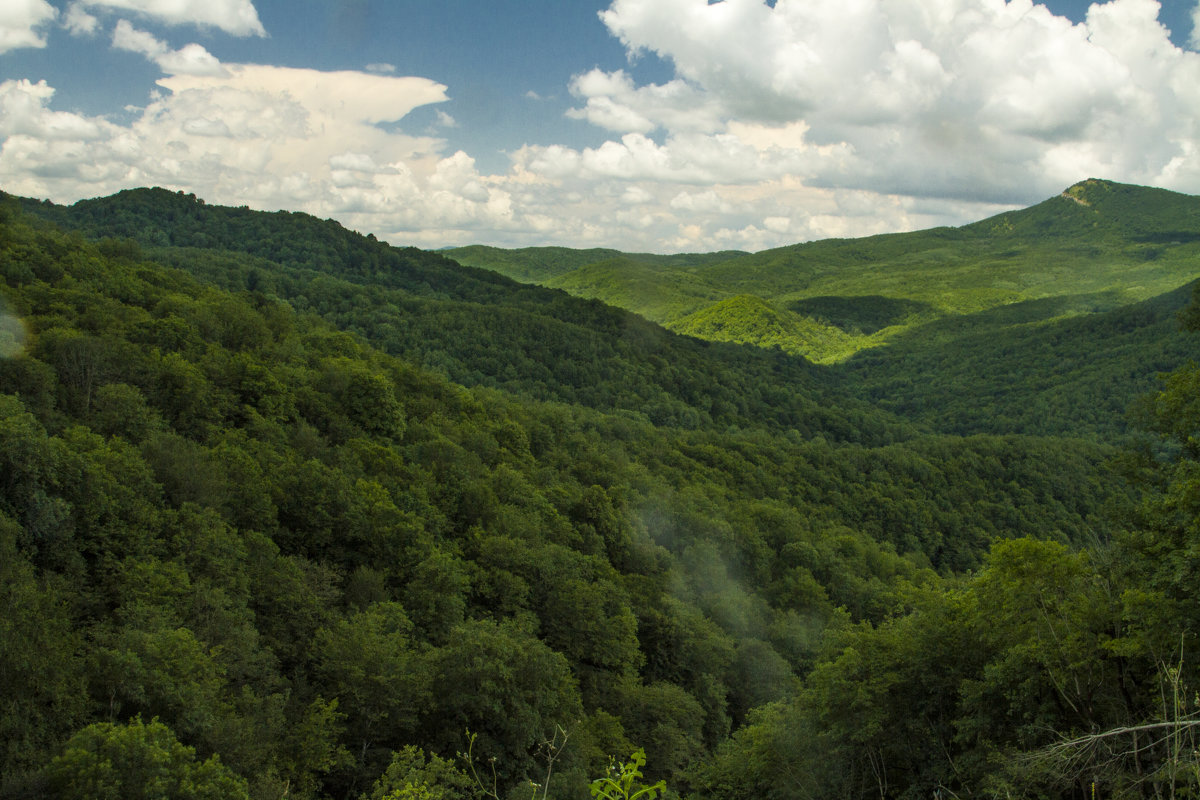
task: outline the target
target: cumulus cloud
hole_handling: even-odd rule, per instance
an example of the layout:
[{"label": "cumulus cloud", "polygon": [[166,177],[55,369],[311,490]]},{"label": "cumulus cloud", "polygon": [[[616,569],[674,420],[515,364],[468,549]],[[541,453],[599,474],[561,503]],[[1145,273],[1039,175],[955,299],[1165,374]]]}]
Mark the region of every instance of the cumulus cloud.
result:
[{"label": "cumulus cloud", "polygon": [[251,0],[79,0],[83,5],[123,11],[131,11],[160,22],[172,25],[183,25],[187,24],[214,27],[236,36],[265,36],[266,32]]},{"label": "cumulus cloud", "polygon": [[23,80],[0,82],[0,134],[9,139],[16,137],[29,137],[52,141],[70,140],[81,142],[89,142],[103,137],[106,127],[104,121],[66,112],[49,111],[47,106],[56,91],[44,81],[34,82]]},{"label": "cumulus cloud", "polygon": [[656,249],[756,248],[827,236],[854,236],[971,221],[1013,206],[1036,202],[1085,177],[1097,176],[1199,192],[1200,55],[1172,46],[1153,0],[1117,0],[1093,6],[1084,23],[1074,24],[1027,0],[778,0],[771,6],[761,0],[615,0],[600,17],[631,55],[652,51],[675,68],[672,79],[641,85],[625,70],[594,69],[574,77],[569,87],[577,102],[569,115],[613,134],[597,146],[531,145],[514,152],[512,173],[493,179],[514,198],[514,219],[531,236],[554,230],[561,241]]},{"label": "cumulus cloud", "polygon": [[[143,184],[190,190],[213,202],[273,209],[294,209],[339,218],[354,227],[414,242],[422,231],[479,229],[511,224],[511,196],[493,180],[481,174],[466,153],[442,154],[443,140],[402,134],[393,125],[419,106],[445,101],[445,86],[423,78],[378,76],[360,72],[330,72],[230,63],[221,74],[176,73],[159,80],[162,91],[129,126],[52,109],[54,89],[43,81],[11,80],[0,82],[0,182],[7,191],[66,202]],[[129,49],[154,52],[155,40],[130,27],[124,34]]]},{"label": "cumulus cloud", "polygon": [[149,33],[135,28],[126,20],[120,20],[115,28],[112,43],[115,48],[141,54],[158,64],[166,74],[183,74],[217,76],[222,76],[227,74],[218,60],[199,44],[189,44],[178,50],[172,50],[165,44]]},{"label": "cumulus cloud", "polygon": [[666,84],[635,88],[630,76],[623,71],[607,73],[597,68],[572,80],[571,93],[587,102],[584,108],[570,110],[567,115],[619,133],[649,133],[661,127],[672,131],[695,130],[709,132],[720,128],[719,106],[686,81],[676,80]]},{"label": "cumulus cloud", "polygon": [[[1173,47],[1157,17],[1160,6],[1153,0],[1117,0],[1092,7],[1085,23],[1076,26],[1028,0],[942,0],[778,0],[772,7],[758,0],[615,0],[600,18],[631,52],[652,51],[675,66],[676,78],[668,83],[636,86],[626,73],[589,72],[576,78],[571,90],[585,103],[571,114],[627,136],[603,147],[638,174],[661,176],[663,162],[680,165],[676,172],[706,174],[718,160],[697,139],[743,168],[750,179],[793,174],[815,185],[878,189],[889,193],[1020,202],[1092,174],[1190,189],[1179,167],[1196,138],[1200,93],[1200,55]],[[666,142],[654,160],[632,159],[628,133],[666,132]]]},{"label": "cumulus cloud", "polygon": [[[1074,24],[1027,0],[614,0],[600,18],[631,56],[653,51],[675,71],[660,83],[638,82],[635,70],[592,69],[563,82],[575,101],[569,115],[603,133],[591,147],[530,144],[511,153],[511,169],[491,175],[440,138],[456,123],[436,109],[423,137],[403,132],[400,122],[414,107],[446,101],[447,88],[427,79],[396,77],[392,65],[374,64],[362,72],[329,72],[219,63],[202,48],[174,50],[127,22],[113,41],[162,65],[161,92],[126,125],[54,110],[52,87],[27,81],[0,82],[0,182],[10,191],[65,201],[147,183],[185,189],[214,202],[310,211],[395,241],[430,246],[471,243],[601,245],[652,251],[756,249],[827,236],[855,236],[965,222],[1042,199],[1085,177],[1103,177],[1200,193],[1200,54],[1172,46],[1153,0],[1116,0],[1092,6],[1084,23]],[[164,22],[214,25],[230,32],[261,33],[261,24],[235,26],[236,11],[254,12],[249,0],[78,0],[89,8],[134,10]]]},{"label": "cumulus cloud", "polygon": [[99,27],[99,20],[85,10],[79,2],[75,2],[68,7],[63,23],[64,27],[74,36],[89,36],[95,33]]},{"label": "cumulus cloud", "polygon": [[[229,64],[224,75],[177,74],[160,79],[161,92],[127,125],[52,109],[55,90],[44,82],[6,81],[0,85],[0,182],[10,192],[67,202],[132,186],[157,185],[194,192],[212,202],[310,211],[396,242],[432,246],[465,243],[611,245],[643,250],[754,249],[828,233],[867,233],[944,223],[945,213],[893,198],[865,202],[853,192],[809,187],[790,177],[734,181],[741,167],[720,162],[730,148],[711,148],[700,135],[688,161],[639,133],[594,150],[527,148],[514,155],[513,169],[504,175],[485,175],[465,152],[443,153],[444,141],[398,133],[395,126],[415,107],[446,100],[445,87],[428,80]],[[771,138],[746,135],[745,160],[766,176],[772,167],[757,155]]]},{"label": "cumulus cloud", "polygon": [[57,11],[44,0],[6,0],[0,7],[0,54],[14,49],[31,47],[36,48],[46,47],[46,40],[41,29],[57,16]]}]

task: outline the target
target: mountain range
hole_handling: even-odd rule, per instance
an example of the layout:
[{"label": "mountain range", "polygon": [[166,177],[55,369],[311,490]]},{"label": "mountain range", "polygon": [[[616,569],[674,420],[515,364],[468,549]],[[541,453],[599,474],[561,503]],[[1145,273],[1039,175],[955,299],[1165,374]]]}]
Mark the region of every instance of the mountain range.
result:
[{"label": "mountain range", "polygon": [[958,228],[803,244],[757,253],[655,255],[561,248],[421,250],[395,247],[306,214],[218,206],[166,189],[136,189],[67,206],[2,194],[0,206],[0,799],[124,796],[410,800],[530,797],[591,798],[618,777],[631,795],[664,780],[664,797],[718,800],[957,796],[1163,796],[1197,789],[1192,688],[1200,682],[1194,558],[1200,504],[1194,282],[1200,275],[1200,199],[1092,179],[1038,205]]},{"label": "mountain range", "polygon": [[556,248],[508,250],[475,246],[446,250],[445,254],[462,264],[490,269],[518,280],[559,288],[633,311],[672,330],[705,339],[771,345],[820,363],[835,363],[949,317],[969,326],[973,315],[1016,303],[1051,298],[1072,298],[1071,302],[1037,306],[1040,321],[1110,309],[1165,293],[1196,277],[1193,265],[1200,250],[1200,202],[1192,196],[1092,179],[1078,184],[1040,204],[964,226],[846,240],[831,239],[759,252],[664,256]]},{"label": "mountain range", "polygon": [[745,343],[795,354],[830,366],[824,376],[849,394],[948,432],[1120,433],[1129,404],[1153,385],[1155,375],[1188,357],[1191,350],[1173,318],[1190,296],[1186,286],[1200,274],[1200,198],[1177,193],[1092,179],[1030,208],[1005,213],[970,225],[849,240],[827,240],[759,252],[661,256],[556,248],[497,249],[471,246],[445,251],[454,260],[626,308],[677,332],[708,341]]}]

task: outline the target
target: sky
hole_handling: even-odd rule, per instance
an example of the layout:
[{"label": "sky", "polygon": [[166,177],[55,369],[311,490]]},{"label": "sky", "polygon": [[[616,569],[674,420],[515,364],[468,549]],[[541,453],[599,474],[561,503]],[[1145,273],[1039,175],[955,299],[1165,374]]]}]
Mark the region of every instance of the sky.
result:
[{"label": "sky", "polygon": [[519,0],[0,0],[0,191],[66,203],[145,185],[190,192],[211,203],[308,212],[399,245],[435,248],[460,245],[605,247],[648,252],[754,251],[797,242],[962,224],[1050,197],[1091,176],[1200,194],[1200,10],[1193,0],[1113,0],[1092,5],[1078,0]]}]

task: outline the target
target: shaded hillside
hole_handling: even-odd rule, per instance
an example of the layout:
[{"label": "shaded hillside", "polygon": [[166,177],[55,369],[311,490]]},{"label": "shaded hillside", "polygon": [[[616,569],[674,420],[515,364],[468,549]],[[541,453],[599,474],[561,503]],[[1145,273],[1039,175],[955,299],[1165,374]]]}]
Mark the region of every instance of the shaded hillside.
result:
[{"label": "shaded hillside", "polygon": [[439,254],[392,247],[303,214],[258,212],[209,205],[190,196],[147,188],[64,207],[33,201],[21,201],[27,212],[110,242],[103,246],[135,258],[152,257],[227,289],[250,290],[282,299],[298,310],[316,313],[342,328],[359,333],[394,355],[401,355],[467,386],[488,386],[533,399],[571,403],[681,427],[762,426],[833,438],[885,442],[912,435],[912,428],[827,385],[806,360],[757,349],[703,342],[672,334],[631,313],[548,289],[520,284],[489,271],[463,267]]},{"label": "shaded hillside", "polygon": [[1027,301],[971,315],[950,317],[899,336],[886,346],[862,352],[832,369],[860,396],[898,414],[947,432],[1030,433],[1048,435],[1094,434],[1113,441],[1127,432],[1127,412],[1135,400],[1156,388],[1159,374],[1200,356],[1195,337],[1181,330],[1179,314],[1192,298],[1194,283],[1156,298],[1103,311],[1113,302],[1105,295],[1066,296]]}]

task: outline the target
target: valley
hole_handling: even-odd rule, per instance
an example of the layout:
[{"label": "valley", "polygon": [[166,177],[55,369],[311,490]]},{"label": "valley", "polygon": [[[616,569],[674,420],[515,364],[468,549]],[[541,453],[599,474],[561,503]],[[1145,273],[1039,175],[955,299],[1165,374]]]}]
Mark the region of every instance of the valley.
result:
[{"label": "valley", "polygon": [[83,797],[95,786],[169,785],[168,797],[446,799],[547,797],[584,800],[613,764],[642,764],[632,787],[695,800],[964,796],[1182,796],[1200,786],[1193,739],[1197,672],[1198,352],[1193,284],[1200,275],[1200,197],[1094,180],[1033,206],[959,228],[807,243],[764,252],[661,255],[563,248],[421,250],[390,245],[305,214],[219,206],[180,192],[142,188],[66,206],[3,194],[0,202],[0,506],[0,798]]}]

